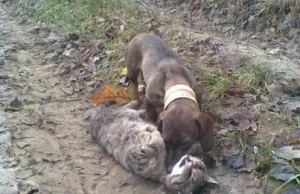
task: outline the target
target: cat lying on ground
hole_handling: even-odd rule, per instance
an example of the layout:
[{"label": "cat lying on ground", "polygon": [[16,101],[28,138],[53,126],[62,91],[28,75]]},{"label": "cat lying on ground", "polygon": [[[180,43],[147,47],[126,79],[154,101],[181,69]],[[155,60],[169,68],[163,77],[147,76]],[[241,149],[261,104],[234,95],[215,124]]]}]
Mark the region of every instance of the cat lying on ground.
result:
[{"label": "cat lying on ground", "polygon": [[125,168],[144,178],[149,178],[155,181],[162,182],[168,189],[179,192],[187,193],[191,193],[195,188],[203,185],[207,182],[217,183],[213,179],[206,174],[204,163],[200,159],[186,155],[181,158],[179,162],[175,165],[170,174],[168,174],[165,165],[166,152],[164,142],[159,132],[154,125],[146,122],[141,117],[143,110],[136,110],[139,105],[138,101],[133,101],[125,106],[117,105],[105,105],[103,104],[93,109],[89,118],[90,124],[88,131],[101,147],[103,147],[110,154]]}]

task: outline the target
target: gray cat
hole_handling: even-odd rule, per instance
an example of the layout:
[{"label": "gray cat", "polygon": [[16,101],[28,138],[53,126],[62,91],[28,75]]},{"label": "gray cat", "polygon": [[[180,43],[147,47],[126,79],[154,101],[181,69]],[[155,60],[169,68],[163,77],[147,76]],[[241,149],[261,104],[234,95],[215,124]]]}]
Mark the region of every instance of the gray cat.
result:
[{"label": "gray cat", "polygon": [[175,165],[171,173],[167,174],[165,163],[166,154],[164,142],[159,132],[154,125],[148,123],[140,116],[144,114],[144,110],[136,110],[139,106],[138,101],[133,101],[125,106],[117,105],[100,105],[93,109],[89,118],[90,124],[88,131],[97,142],[102,147],[110,154],[126,169],[142,177],[151,179],[163,183],[168,189],[179,192],[190,193],[197,187],[205,184],[205,182],[211,182],[215,183],[217,182],[206,174],[205,165],[200,159],[187,155],[182,157],[180,161]]}]

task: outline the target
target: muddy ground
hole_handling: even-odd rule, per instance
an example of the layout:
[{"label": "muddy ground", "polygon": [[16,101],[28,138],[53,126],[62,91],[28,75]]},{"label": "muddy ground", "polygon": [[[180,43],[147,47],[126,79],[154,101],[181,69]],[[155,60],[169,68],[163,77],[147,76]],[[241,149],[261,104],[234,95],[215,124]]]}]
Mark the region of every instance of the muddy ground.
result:
[{"label": "muddy ground", "polygon": [[[165,192],[159,184],[141,178],[125,170],[93,142],[92,138],[86,133],[85,127],[87,123],[83,121],[84,113],[90,106],[89,98],[91,92],[97,85],[92,79],[79,84],[74,77],[70,76],[70,71],[75,72],[80,70],[77,62],[62,55],[66,46],[70,40],[62,33],[51,29],[38,27],[29,19],[11,16],[8,8],[0,4],[0,96],[1,100],[0,125],[1,164],[0,179],[0,194],[25,193],[86,194],[100,193],[106,194],[119,193],[124,194],[161,193]],[[221,182],[220,186],[208,186],[201,193],[237,194],[244,193],[269,193],[260,189],[257,178],[251,173],[239,173],[234,169],[218,164],[217,168],[210,170],[211,175]],[[280,59],[268,55],[268,59],[276,61]],[[294,59],[293,67],[299,65]],[[245,47],[246,51],[250,50],[249,46]],[[284,56],[286,60],[292,60]],[[78,76],[81,72],[73,75]]]}]

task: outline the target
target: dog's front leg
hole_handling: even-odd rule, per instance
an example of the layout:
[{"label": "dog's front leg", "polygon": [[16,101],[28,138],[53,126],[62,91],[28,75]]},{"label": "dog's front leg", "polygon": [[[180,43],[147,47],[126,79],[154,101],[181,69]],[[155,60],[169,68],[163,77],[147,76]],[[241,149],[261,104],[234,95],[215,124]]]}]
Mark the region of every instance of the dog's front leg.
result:
[{"label": "dog's front leg", "polygon": [[152,103],[148,100],[145,98],[145,102],[146,116],[147,120],[155,124],[156,124],[158,116],[156,110],[156,108],[153,103]]}]

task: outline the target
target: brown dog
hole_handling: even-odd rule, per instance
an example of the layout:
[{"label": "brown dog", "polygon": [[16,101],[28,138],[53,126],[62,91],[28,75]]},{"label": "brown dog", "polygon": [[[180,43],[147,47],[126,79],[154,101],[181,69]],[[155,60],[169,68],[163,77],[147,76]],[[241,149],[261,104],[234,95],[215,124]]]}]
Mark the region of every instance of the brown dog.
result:
[{"label": "brown dog", "polygon": [[[166,145],[167,152],[166,165],[170,171],[173,166],[190,148],[196,141],[200,140],[202,150],[206,152],[210,151],[214,147],[213,130],[213,121],[208,115],[200,112],[201,98],[201,93],[193,76],[183,64],[179,57],[171,50],[168,47],[158,36],[143,33],[136,36],[128,45],[125,58],[125,61],[128,72],[128,77],[131,81],[133,85],[133,89],[132,98],[138,100],[138,77],[141,71],[146,85],[145,103],[147,119],[155,123],[158,122],[158,129],[161,133]],[[164,106],[164,110],[158,115],[157,107]]]}]

